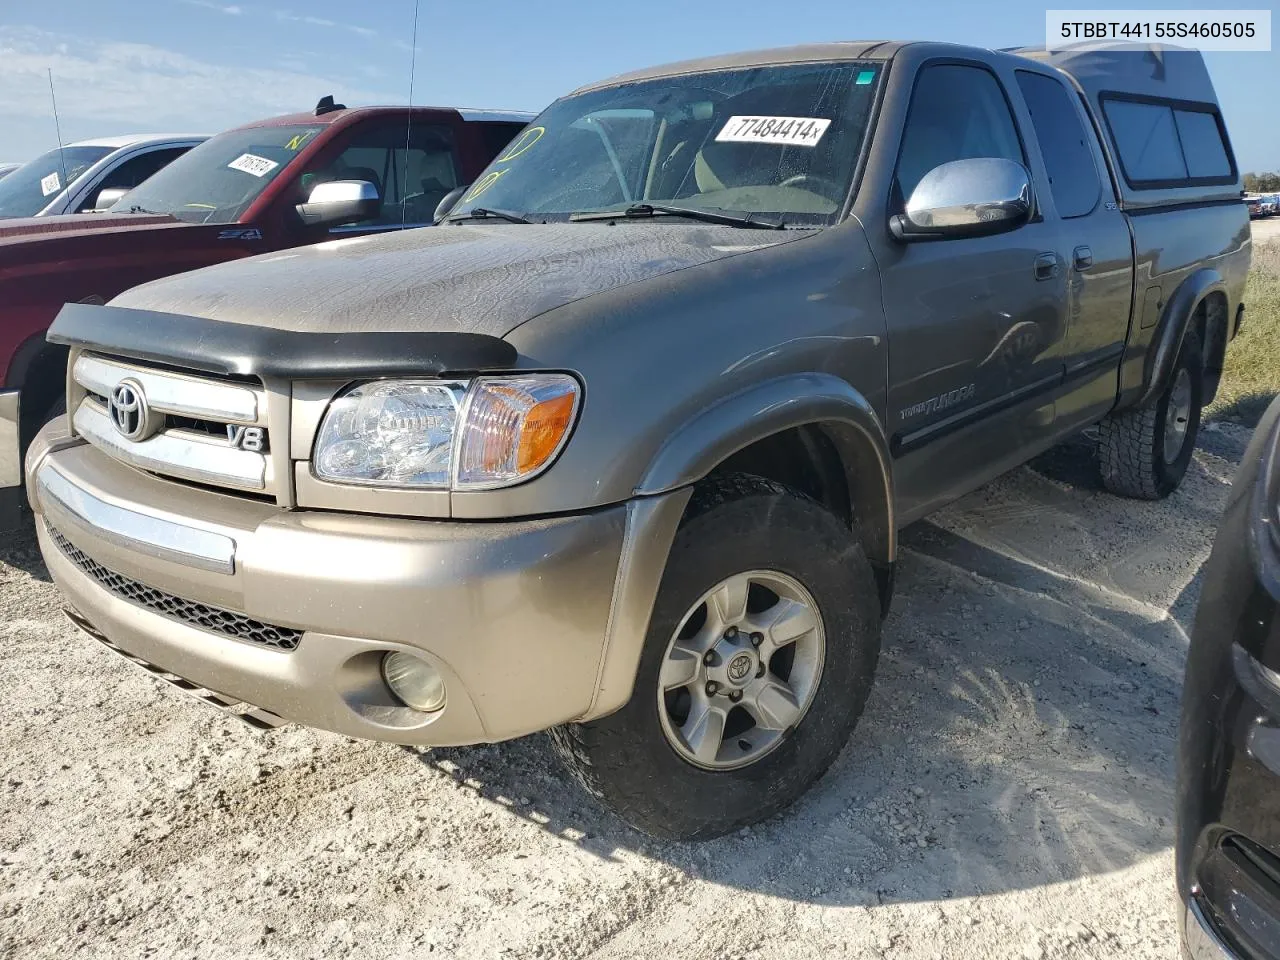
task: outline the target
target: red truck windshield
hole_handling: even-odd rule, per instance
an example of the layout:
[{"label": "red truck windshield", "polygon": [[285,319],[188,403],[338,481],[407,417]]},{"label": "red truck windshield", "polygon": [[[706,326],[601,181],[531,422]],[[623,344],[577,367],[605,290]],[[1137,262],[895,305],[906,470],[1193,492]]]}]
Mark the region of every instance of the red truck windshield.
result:
[{"label": "red truck windshield", "polygon": [[234,222],[275,178],[283,174],[290,164],[323,127],[319,126],[289,125],[233,130],[212,138],[188,152],[126,195],[112,208],[113,212],[164,213],[188,222],[217,224]]}]

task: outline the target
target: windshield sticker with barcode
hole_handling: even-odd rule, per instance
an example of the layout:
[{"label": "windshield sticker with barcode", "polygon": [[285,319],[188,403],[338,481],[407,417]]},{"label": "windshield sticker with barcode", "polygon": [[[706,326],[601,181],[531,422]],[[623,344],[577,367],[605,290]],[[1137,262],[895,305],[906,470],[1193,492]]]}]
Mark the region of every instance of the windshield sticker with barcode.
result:
[{"label": "windshield sticker with barcode", "polygon": [[821,118],[770,116],[731,116],[715,138],[719,142],[750,142],[812,147],[818,144],[832,120]]},{"label": "windshield sticker with barcode", "polygon": [[278,162],[249,153],[245,153],[228,164],[229,168],[248,173],[256,177],[261,177],[279,166]]},{"label": "windshield sticker with barcode", "polygon": [[58,172],[55,171],[40,180],[40,184],[42,196],[48,196],[56,192],[61,188],[61,184]]}]

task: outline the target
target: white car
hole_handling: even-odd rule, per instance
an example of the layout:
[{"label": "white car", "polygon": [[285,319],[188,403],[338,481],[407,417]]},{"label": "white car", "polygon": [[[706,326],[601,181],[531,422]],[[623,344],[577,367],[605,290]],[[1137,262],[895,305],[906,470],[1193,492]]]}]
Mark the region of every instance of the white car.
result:
[{"label": "white car", "polygon": [[52,150],[22,165],[0,180],[0,218],[40,216],[90,212],[104,208],[194,146],[209,138],[205,135],[175,134],[166,135],[147,134],[110,137],[76,142]]}]

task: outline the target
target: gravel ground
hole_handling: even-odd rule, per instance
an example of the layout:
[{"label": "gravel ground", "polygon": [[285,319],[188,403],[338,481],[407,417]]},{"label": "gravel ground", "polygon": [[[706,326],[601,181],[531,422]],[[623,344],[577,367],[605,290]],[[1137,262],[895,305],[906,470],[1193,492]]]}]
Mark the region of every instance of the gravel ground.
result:
[{"label": "gravel ground", "polygon": [[898,596],[888,622],[880,676],[862,724],[830,774],[791,811],[753,830],[703,845],[654,843],[618,822],[567,781],[541,737],[472,750],[409,750],[292,728],[261,734],[156,682],[73,634],[27,530],[0,546],[0,949],[2,957],[631,957],[1170,958],[1177,956],[1171,844],[1173,754],[1182,664],[1203,561],[1247,430],[1210,427],[1183,488],[1165,503],[1121,502],[1096,488],[1085,443],[1059,448],[905,532]]},{"label": "gravel ground", "polygon": [[1251,221],[1252,236],[1255,243],[1273,242],[1280,239],[1280,216],[1273,216],[1268,218]]}]

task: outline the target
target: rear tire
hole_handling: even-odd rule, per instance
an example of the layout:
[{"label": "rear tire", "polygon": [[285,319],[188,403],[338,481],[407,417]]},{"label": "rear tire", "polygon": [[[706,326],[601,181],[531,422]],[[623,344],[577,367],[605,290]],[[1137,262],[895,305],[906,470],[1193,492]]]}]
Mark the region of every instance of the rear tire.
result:
[{"label": "rear tire", "polygon": [[[832,764],[857,723],[871,688],[880,647],[880,601],[870,565],[851,530],[822,506],[785,486],[750,475],[740,474],[707,480],[696,489],[671,551],[655,604],[630,703],[606,718],[550,731],[555,749],[577,780],[635,827],[657,837],[686,840],[712,838],[767,818],[796,800]],[[697,704],[719,711],[718,731],[709,750],[694,749]],[[724,585],[744,582],[736,605]],[[704,638],[711,646],[697,656]]]},{"label": "rear tire", "polygon": [[1167,387],[1146,406],[1111,415],[1099,424],[1099,459],[1103,484],[1112,493],[1133,498],[1153,500],[1166,497],[1178,487],[1191,461],[1200,424],[1203,393],[1203,355],[1199,337],[1195,330],[1188,330]]}]

